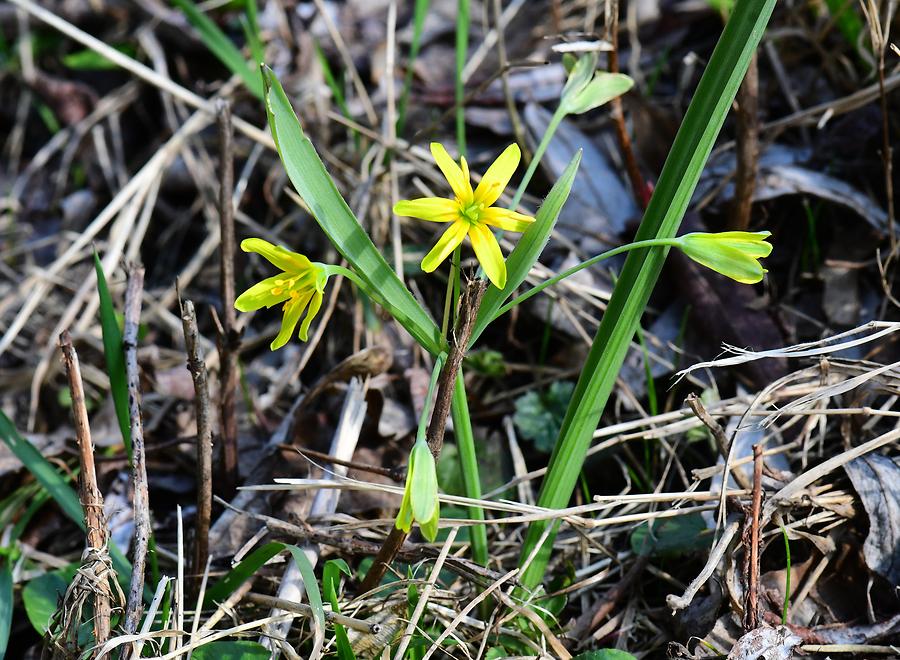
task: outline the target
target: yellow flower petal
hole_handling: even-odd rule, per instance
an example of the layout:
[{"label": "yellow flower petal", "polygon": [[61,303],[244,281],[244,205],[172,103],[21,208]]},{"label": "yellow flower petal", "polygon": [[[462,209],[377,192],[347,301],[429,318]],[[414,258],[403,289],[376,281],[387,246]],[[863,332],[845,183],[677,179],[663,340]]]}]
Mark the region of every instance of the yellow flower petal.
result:
[{"label": "yellow flower petal", "polygon": [[468,234],[476,255],[485,273],[494,286],[501,290],[505,287],[507,277],[506,266],[498,242],[489,228],[482,224],[477,224],[470,227]]},{"label": "yellow flower petal", "polygon": [[309,308],[307,314],[302,323],[299,333],[299,338],[303,341],[308,341],[308,331],[311,323],[321,308],[323,297],[322,293],[317,290],[313,295],[309,304]]},{"label": "yellow flower petal", "polygon": [[[290,297],[290,291],[285,287],[278,285],[287,278],[283,273],[264,280],[254,285],[241,294],[234,303],[236,309],[243,312],[255,311],[263,307],[270,307],[286,300]],[[281,291],[277,295],[273,291]]]},{"label": "yellow flower petal", "polygon": [[497,227],[507,231],[519,232],[523,232],[534,222],[534,218],[517,212],[496,207],[490,207],[481,211],[480,218],[485,224]]},{"label": "yellow flower petal", "polygon": [[276,246],[260,238],[248,238],[241,241],[241,249],[246,252],[258,253],[281,270],[287,272],[299,272],[311,268],[311,263],[308,258],[303,255],[291,251],[281,246]]},{"label": "yellow flower petal", "polygon": [[458,218],[458,204],[453,200],[442,198],[431,197],[412,200],[406,200],[400,201],[394,206],[393,211],[397,216],[412,217],[431,222],[452,222]]},{"label": "yellow flower petal", "polygon": [[433,158],[447,180],[457,199],[464,203],[471,203],[473,194],[468,174],[468,169],[463,160],[463,164],[466,168],[465,173],[450,156],[444,147],[439,143],[434,142],[430,145]]},{"label": "yellow flower petal", "polygon": [[506,188],[519,163],[521,155],[517,144],[512,144],[499,156],[489,168],[474,192],[474,200],[487,206],[494,204]]},{"label": "yellow flower petal", "polygon": [[286,344],[290,338],[298,322],[312,295],[313,291],[308,291],[294,298],[285,305],[285,313],[282,322],[280,332],[270,345],[270,349],[274,351],[280,348]]},{"label": "yellow flower petal", "polygon": [[432,249],[423,259],[421,265],[422,269],[426,272],[433,272],[441,262],[443,262],[464,239],[471,224],[463,220],[457,220],[447,229]]}]

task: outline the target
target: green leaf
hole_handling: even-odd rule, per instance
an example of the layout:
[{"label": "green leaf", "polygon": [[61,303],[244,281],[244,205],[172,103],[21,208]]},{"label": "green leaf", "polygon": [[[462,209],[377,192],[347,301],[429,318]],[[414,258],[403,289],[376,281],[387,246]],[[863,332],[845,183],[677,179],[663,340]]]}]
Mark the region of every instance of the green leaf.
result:
[{"label": "green leaf", "polygon": [[[86,70],[95,71],[110,70],[118,68],[119,66],[95,51],[89,49],[85,49],[70,53],[62,57],[62,63],[68,68],[76,70]],[[131,57],[134,57],[135,50],[132,46],[127,45],[114,46],[115,49]]]},{"label": "green leaf", "polygon": [[130,430],[130,417],[122,331],[118,319],[101,262],[95,250],[94,256],[99,302],[99,312],[107,373],[110,381],[110,387],[117,419],[125,447],[127,455],[131,461],[132,452]]},{"label": "green leaf", "polygon": [[[693,96],[634,241],[673,238],[678,230],[699,178],[775,6],[775,0],[740,0],[735,7]],[[538,506],[555,509],[563,508],[569,503],[595,431],[668,252],[667,248],[655,247],[630,251],[603,316],[573,395],[541,488]],[[520,579],[526,588],[533,588],[541,582],[551,553],[559,521],[536,521],[530,524],[520,556],[520,562],[526,562],[540,539],[546,539]]]},{"label": "green leaf", "polygon": [[397,276],[361,226],[331,179],[311,142],[305,134],[285,92],[271,69],[263,65],[261,69],[266,88],[266,101],[269,123],[275,143],[290,180],[320,226],[334,246],[348,262],[367,287],[365,293],[376,300],[427,350],[436,355],[442,350],[442,342],[438,327]]},{"label": "green leaf", "polygon": [[191,657],[197,660],[267,660],[270,656],[270,651],[260,644],[252,641],[216,641],[196,648],[191,653]]},{"label": "green leaf", "polygon": [[9,558],[3,559],[3,565],[0,569],[0,659],[5,656],[10,635],[13,611],[13,590],[12,573]]},{"label": "green leaf", "polygon": [[[457,444],[460,471],[466,496],[473,499],[481,499],[482,494],[478,455],[476,449],[472,423],[468,407],[463,368],[457,372],[451,403],[451,412]],[[489,553],[486,529],[483,523],[470,528],[470,538],[473,559],[482,566],[488,566]],[[484,520],[485,516],[483,507],[473,506],[469,508],[469,517],[474,520]]]},{"label": "green leaf", "polygon": [[580,149],[573,157],[566,169],[551,190],[536,215],[535,220],[525,231],[507,259],[507,282],[505,287],[501,290],[493,286],[487,288],[477,315],[469,346],[473,346],[481,334],[491,322],[504,302],[522,283],[540,256],[549,239],[560,212],[567,199],[574,181],[581,158]]},{"label": "green leaf", "polygon": [[627,652],[615,649],[602,649],[586,652],[578,655],[572,660],[636,660],[635,656]]},{"label": "green leaf", "polygon": [[75,563],[64,569],[46,573],[28,582],[22,592],[23,601],[28,619],[36,631],[42,635],[46,634],[58,606],[68,587],[69,583],[78,567]]},{"label": "green leaf", "polygon": [[681,516],[666,518],[653,522],[652,528],[648,522],[641,523],[631,534],[630,541],[633,552],[637,554],[648,554],[652,557],[676,557],[708,548],[710,539],[706,524],[701,514],[694,513]]},{"label": "green leaf", "polygon": [[563,99],[562,104],[567,114],[581,114],[598,107],[624,94],[633,87],[634,81],[629,77],[622,74],[599,71],[594,74],[594,78],[578,92]]},{"label": "green leaf", "polygon": [[515,402],[514,422],[523,437],[532,441],[536,449],[549,453],[553,447],[561,426],[574,389],[574,384],[567,381],[558,381],[551,384],[546,392],[530,391],[518,398]]},{"label": "green leaf", "polygon": [[190,0],[172,0],[182,11],[188,20],[195,28],[206,46],[231,72],[239,76],[250,91],[259,98],[263,100],[263,87],[253,68],[249,64],[240,51],[216,24]]}]

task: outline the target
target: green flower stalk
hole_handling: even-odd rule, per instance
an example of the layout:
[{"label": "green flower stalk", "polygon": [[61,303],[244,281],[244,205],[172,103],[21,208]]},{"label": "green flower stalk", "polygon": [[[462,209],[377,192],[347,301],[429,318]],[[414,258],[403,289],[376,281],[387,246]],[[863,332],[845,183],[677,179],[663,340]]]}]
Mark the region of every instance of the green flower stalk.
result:
[{"label": "green flower stalk", "polygon": [[428,444],[422,437],[415,442],[410,455],[403,498],[395,523],[396,527],[404,532],[410,533],[413,522],[418,523],[423,535],[429,541],[434,541],[437,535],[440,510],[438,495],[438,486],[435,461]]},{"label": "green flower stalk", "polygon": [[286,344],[305,311],[306,315],[300,327],[299,336],[302,341],[307,341],[309,326],[321,307],[324,291],[330,272],[326,265],[310,261],[306,256],[257,238],[248,238],[241,242],[241,250],[259,254],[283,272],[268,278],[252,286],[236,299],[235,308],[244,313],[284,303],[282,310],[284,315],[280,331],[269,347],[274,351]]}]

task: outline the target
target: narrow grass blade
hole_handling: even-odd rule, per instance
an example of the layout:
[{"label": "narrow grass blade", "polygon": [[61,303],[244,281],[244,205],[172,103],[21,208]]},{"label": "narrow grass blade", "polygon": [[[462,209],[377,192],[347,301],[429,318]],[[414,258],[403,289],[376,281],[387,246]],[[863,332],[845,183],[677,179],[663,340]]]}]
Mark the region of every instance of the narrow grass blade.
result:
[{"label": "narrow grass blade", "polygon": [[[775,0],[738,0],[687,111],[635,239],[672,238],[677,231],[703,168],[775,5]],[[666,256],[668,248],[630,251],[603,317],[562,425],[541,490],[538,505],[550,508],[562,508],[569,502],[593,435]],[[521,579],[524,586],[532,588],[542,581],[555,536],[552,531]],[[530,524],[520,559],[523,563],[534,549],[547,526],[553,522],[541,521]]]},{"label": "narrow grass blade", "polygon": [[480,335],[493,319],[500,308],[510,295],[522,284],[546,245],[573,184],[581,159],[581,150],[574,156],[544,201],[536,216],[535,220],[523,234],[507,259],[507,284],[502,290],[490,285],[484,295],[476,320],[469,346],[474,345]]},{"label": "narrow grass blade", "polygon": [[[459,369],[457,376],[451,402],[451,412],[461,471],[466,496],[473,499],[481,499],[481,486],[478,460],[462,370]],[[470,535],[473,559],[482,566],[487,566],[489,557],[486,529],[484,525],[477,525],[470,528]],[[469,516],[476,520],[484,520],[484,510],[480,507],[469,507]]]},{"label": "narrow grass blade", "polygon": [[259,98],[263,99],[263,87],[256,73],[238,49],[217,25],[190,0],[172,0],[181,10],[189,21],[198,31],[202,40],[207,47],[231,72],[239,76],[250,91]]},{"label": "narrow grass blade", "polygon": [[286,548],[290,551],[303,579],[304,587],[310,606],[317,621],[321,634],[324,634],[325,628],[325,613],[321,594],[317,580],[315,575],[313,566],[303,549],[295,545],[287,545]]},{"label": "narrow grass blade", "polygon": [[270,68],[263,66],[262,73],[266,87],[266,103],[270,127],[280,156],[292,183],[329,239],[367,286],[367,294],[374,297],[425,349],[436,355],[441,351],[442,343],[439,329],[425,310],[415,299],[362,228],[331,179],[311,142],[305,134],[285,92]]},{"label": "narrow grass blade", "polygon": [[[331,603],[332,611],[336,613],[340,613],[338,594],[341,572],[350,577],[354,574],[344,559],[334,559],[326,562],[323,571],[323,589],[327,600]],[[347,632],[343,625],[335,622],[333,625],[335,633],[335,644],[339,660],[356,660],[356,656],[352,648]]]},{"label": "narrow grass blade", "polygon": [[11,628],[13,609],[13,585],[11,567],[9,558],[8,557],[3,560],[3,565],[0,569],[0,658],[4,657],[7,649]]},{"label": "narrow grass blade", "polygon": [[76,494],[60,474],[27,439],[21,436],[7,416],[0,410],[0,438],[57,503],[65,514],[81,528],[85,529],[82,507]]},{"label": "narrow grass blade", "polygon": [[110,381],[110,387],[117,419],[127,454],[130,461],[132,455],[127,384],[124,356],[122,332],[120,328],[101,262],[95,251],[94,256],[99,302],[99,312],[107,373]]},{"label": "narrow grass blade", "polygon": [[455,47],[455,90],[457,147],[460,154],[466,157],[466,131],[464,111],[464,82],[462,78],[467,56],[470,26],[470,0],[458,0]]},{"label": "narrow grass blade", "polygon": [[247,556],[223,576],[219,581],[206,591],[204,601],[206,606],[211,606],[228,598],[241,584],[254,575],[259,568],[285,548],[285,543],[271,542],[257,549]]}]

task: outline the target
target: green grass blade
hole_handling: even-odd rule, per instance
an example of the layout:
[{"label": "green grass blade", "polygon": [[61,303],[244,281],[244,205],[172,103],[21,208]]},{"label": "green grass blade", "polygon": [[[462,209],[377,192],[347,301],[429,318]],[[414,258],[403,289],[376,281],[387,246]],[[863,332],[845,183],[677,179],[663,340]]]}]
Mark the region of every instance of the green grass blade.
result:
[{"label": "green grass blade", "polygon": [[[703,168],[775,5],[775,0],[738,0],[695,93],[675,140],[635,239],[674,238]],[[539,506],[561,509],[569,503],[593,435],[666,256],[668,248],[630,251],[603,317],[562,425],[540,493]],[[551,533],[522,577],[524,586],[534,588],[543,578],[555,534]],[[520,561],[524,561],[531,553],[548,524],[559,524],[541,521],[530,524]]]},{"label": "green grass blade", "polygon": [[27,439],[21,436],[7,416],[0,410],[0,438],[57,503],[65,514],[81,528],[85,529],[82,507],[76,494],[60,474]]},{"label": "green grass blade", "polygon": [[95,250],[94,256],[99,302],[99,312],[102,334],[106,367],[116,415],[129,461],[132,455],[130,428],[130,419],[122,334],[101,262]]},{"label": "green grass blade", "polygon": [[205,593],[205,605],[209,606],[225,600],[245,581],[255,575],[256,571],[272,558],[285,549],[285,544],[277,542],[271,542],[257,549],[243,559],[210,588]]},{"label": "green grass blade", "polygon": [[[451,402],[451,412],[457,444],[460,466],[466,496],[475,499],[481,499],[481,487],[478,461],[462,370],[459,369],[457,376]],[[486,529],[484,525],[477,525],[470,528],[470,535],[473,559],[482,566],[487,566],[489,557]],[[484,510],[480,507],[469,507],[469,515],[472,519],[484,520]]]},{"label": "green grass blade", "polygon": [[470,0],[458,0],[455,47],[455,81],[456,127],[457,145],[460,155],[466,156],[466,131],[464,111],[464,82],[462,78],[468,52],[468,46],[470,26]]},{"label": "green grass blade", "polygon": [[291,553],[303,580],[305,592],[314,616],[317,620],[319,627],[323,634],[325,630],[325,613],[321,594],[317,580],[315,575],[313,566],[303,549],[295,545],[287,545],[286,547]]},{"label": "green grass blade", "polygon": [[11,629],[13,610],[13,585],[10,559],[7,557],[2,560],[3,564],[0,568],[0,658],[4,658],[7,648]]},{"label": "green grass blade", "polygon": [[205,45],[231,72],[239,76],[250,91],[259,98],[263,99],[263,87],[254,69],[248,63],[240,51],[216,24],[190,0],[172,0],[173,4],[179,7],[189,21],[198,32]]},{"label": "green grass blade", "polygon": [[349,263],[367,287],[367,294],[374,297],[425,349],[435,354],[440,353],[442,342],[438,327],[397,276],[360,225],[333,182],[311,142],[305,134],[285,92],[270,68],[263,66],[262,71],[266,86],[266,101],[270,127],[280,156],[292,183],[333,245]]},{"label": "green grass blade", "polygon": [[413,32],[408,63],[403,88],[399,102],[396,129],[397,135],[402,135],[406,117],[406,112],[414,74],[414,67],[420,48],[423,29],[429,6],[429,0],[415,0],[413,23]]},{"label": "green grass blade", "polygon": [[473,346],[481,334],[494,318],[505,301],[522,283],[546,246],[559,215],[572,187],[581,159],[580,150],[573,157],[566,169],[551,190],[538,211],[534,222],[524,232],[507,259],[507,283],[503,290],[490,285],[484,295],[476,320],[469,346]]},{"label": "green grass blade", "polygon": [[[336,613],[340,613],[338,594],[341,572],[352,578],[353,574],[348,564],[342,559],[334,559],[326,562],[323,571],[323,589],[326,599],[331,603],[332,611]],[[335,633],[335,645],[339,660],[356,660],[356,656],[352,648],[347,632],[343,625],[335,622],[333,625]]]}]

